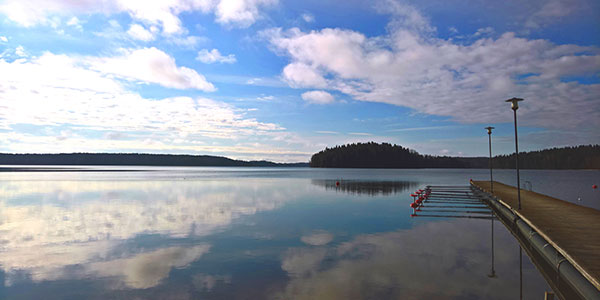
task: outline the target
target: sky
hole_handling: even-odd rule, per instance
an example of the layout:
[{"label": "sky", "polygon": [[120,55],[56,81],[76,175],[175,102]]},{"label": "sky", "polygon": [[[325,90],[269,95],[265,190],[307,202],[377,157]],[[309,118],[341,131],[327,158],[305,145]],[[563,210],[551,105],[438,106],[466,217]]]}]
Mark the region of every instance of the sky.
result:
[{"label": "sky", "polygon": [[449,0],[412,1],[390,0],[363,1],[207,0],[167,0],[161,1],[121,0],[0,0],[0,153],[130,152],[217,155],[238,159],[284,162],[305,162],[318,151],[341,144],[372,141],[399,144],[424,154],[462,156],[488,156],[488,136],[484,127],[493,126],[492,145],[494,155],[514,152],[513,111],[505,100],[514,97],[524,98],[518,110],[519,150],[527,151],[600,142],[600,2],[592,0],[469,1]]}]

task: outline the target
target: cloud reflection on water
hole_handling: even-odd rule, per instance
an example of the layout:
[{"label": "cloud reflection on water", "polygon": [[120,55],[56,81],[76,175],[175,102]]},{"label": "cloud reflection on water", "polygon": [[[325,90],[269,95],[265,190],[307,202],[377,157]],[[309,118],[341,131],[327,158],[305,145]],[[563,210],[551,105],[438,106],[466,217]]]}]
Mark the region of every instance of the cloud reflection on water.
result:
[{"label": "cloud reflection on water", "polygon": [[36,281],[63,279],[71,277],[117,277],[123,281],[122,287],[145,288],[156,285],[174,268],[181,268],[198,259],[211,248],[208,244],[184,247],[170,247],[168,242],[161,242],[160,248],[128,249],[127,241],[141,235],[157,234],[165,238],[174,239],[206,236],[223,229],[242,216],[275,209],[291,199],[296,192],[294,188],[277,189],[272,187],[273,181],[261,180],[259,190],[255,181],[245,180],[241,182],[216,181],[69,181],[15,181],[1,182],[0,190],[9,191],[8,196],[0,201],[0,267],[5,271],[5,285],[11,285],[21,272],[26,272],[31,280]]},{"label": "cloud reflection on water", "polygon": [[[489,278],[489,223],[477,220],[455,221],[408,220],[409,211],[402,201],[409,201],[408,197],[388,197],[384,202],[364,195],[383,195],[377,184],[366,184],[371,194],[362,189],[358,181],[349,181],[362,197],[351,197],[361,201],[348,201],[347,195],[328,191],[309,179],[259,178],[218,178],[218,180],[90,181],[0,181],[0,191],[12,191],[9,197],[0,199],[0,272],[10,293],[18,295],[20,287],[29,287],[41,295],[57,284],[64,283],[66,287],[93,286],[80,294],[82,298],[99,294],[161,299],[172,297],[199,298],[266,298],[269,292],[275,298],[303,298],[354,299],[358,298],[439,299],[454,298],[511,299],[518,284],[518,270],[511,270],[518,261],[516,244],[510,235],[497,235],[497,282]],[[398,183],[389,193],[416,188],[410,183]],[[535,281],[525,281],[535,292],[541,277],[531,268],[525,274],[536,273]],[[406,216],[398,215],[397,203],[407,209]],[[387,232],[420,223],[414,228]]]},{"label": "cloud reflection on water", "polygon": [[285,252],[281,267],[284,270],[292,277],[300,277],[315,273],[318,269],[322,261],[325,257],[327,253],[327,249],[322,247],[317,248],[290,248]]},{"label": "cloud reflection on water", "polygon": [[201,245],[190,247],[171,247],[138,254],[132,257],[92,263],[85,267],[87,275],[93,274],[97,277],[118,277],[127,287],[139,289],[156,286],[163,278],[167,277],[172,268],[181,268],[186,266],[196,260],[209,251],[210,246],[206,245]]},{"label": "cloud reflection on water", "polygon": [[[496,247],[495,261],[500,279],[489,279],[487,275],[491,263],[488,222],[457,220],[425,223],[411,229],[384,233],[359,235],[349,241],[328,248],[318,247],[290,248],[282,259],[282,269],[288,272],[291,280],[280,294],[273,295],[277,299],[511,299],[518,295],[518,247],[506,231],[496,237],[504,246]],[[535,269],[529,265],[524,271],[526,290],[525,298],[533,298],[541,296],[531,291],[544,291],[546,285]]]},{"label": "cloud reflection on water", "polygon": [[231,283],[231,276],[221,275],[212,275],[200,273],[193,276],[192,282],[194,286],[197,290],[210,292],[212,289],[220,283],[224,283],[227,284]]},{"label": "cloud reflection on water", "polygon": [[316,231],[311,234],[302,236],[301,241],[307,244],[312,245],[318,246],[320,245],[324,245],[332,241],[333,237],[334,236],[330,233],[326,231]]}]

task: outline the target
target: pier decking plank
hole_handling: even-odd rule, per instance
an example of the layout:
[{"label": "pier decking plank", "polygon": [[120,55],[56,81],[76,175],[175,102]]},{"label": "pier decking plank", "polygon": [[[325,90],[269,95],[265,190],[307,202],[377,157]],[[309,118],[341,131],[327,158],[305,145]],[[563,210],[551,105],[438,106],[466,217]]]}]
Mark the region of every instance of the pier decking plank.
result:
[{"label": "pier decking plank", "polygon": [[[585,276],[594,286],[600,290],[600,211],[595,209],[581,206],[538,193],[521,189],[521,210],[518,210],[517,188],[494,181],[493,186],[494,190],[493,195],[503,202],[526,222],[543,236]],[[473,181],[474,184],[490,194],[490,181]]]}]

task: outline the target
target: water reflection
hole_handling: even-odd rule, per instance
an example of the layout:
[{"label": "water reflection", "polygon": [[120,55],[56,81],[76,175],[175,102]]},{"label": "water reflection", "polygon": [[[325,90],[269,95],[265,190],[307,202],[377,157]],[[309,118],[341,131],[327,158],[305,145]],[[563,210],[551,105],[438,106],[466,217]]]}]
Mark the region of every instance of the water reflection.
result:
[{"label": "water reflection", "polygon": [[119,279],[126,287],[139,289],[152,287],[157,285],[163,279],[167,277],[172,268],[180,268],[185,267],[209,251],[210,246],[206,245],[200,245],[189,247],[170,247],[139,254],[126,258],[122,258],[92,263],[86,266],[84,270],[83,278],[93,275],[95,277],[114,277]]},{"label": "water reflection", "polygon": [[[469,221],[458,220],[423,224],[410,230],[402,230],[384,233],[359,235],[351,240],[332,247],[312,247],[290,248],[282,259],[281,267],[292,278],[283,291],[274,297],[278,299],[466,299],[514,299],[519,293],[519,280],[514,267],[518,265],[518,257],[513,254],[512,249],[504,248],[492,258],[490,254],[490,245],[481,241],[489,240],[490,230],[481,226],[483,221]],[[535,269],[530,267],[523,270],[524,276],[534,278],[528,281],[528,298],[540,297],[534,291],[543,291],[545,283],[539,279]],[[496,259],[503,280],[491,279],[488,276],[490,259]],[[505,239],[511,236],[505,235]]]},{"label": "water reflection", "polygon": [[354,180],[326,180],[314,179],[310,182],[315,185],[323,187],[327,190],[331,190],[340,191],[352,194],[365,194],[370,196],[395,194],[405,192],[417,187],[419,183],[407,181],[376,181]]},{"label": "water reflection", "polygon": [[[318,180],[314,178],[281,178],[227,177],[194,179],[166,176],[159,181],[153,177],[142,180],[143,174],[137,172],[137,180],[113,179],[97,179],[93,173],[85,173],[78,181],[70,174],[35,181],[23,180],[0,180],[0,262],[0,299],[76,298],[199,299],[340,299],[372,298],[427,299],[477,298],[482,299],[514,299],[518,292],[518,258],[515,254],[516,242],[502,226],[496,227],[495,255],[498,279],[487,278],[491,264],[488,220],[460,219],[425,219],[409,217],[410,191],[431,182],[391,181],[361,181],[355,177],[341,182],[337,189],[345,193],[332,193],[336,180]],[[539,297],[535,290],[544,290],[545,284],[539,274],[524,260],[525,298]],[[394,194],[394,197],[369,197]]]},{"label": "water reflection", "polygon": [[[210,245],[200,241],[201,237],[223,230],[238,218],[279,207],[299,192],[293,187],[276,189],[272,180],[247,180],[233,185],[231,181],[120,181],[18,181],[0,182],[0,189],[7,197],[0,200],[0,267],[5,273],[5,285],[10,286],[25,272],[29,280],[38,281],[74,278],[107,277],[118,278],[122,284],[116,286],[124,288],[146,288],[157,285],[172,269],[185,267],[209,251]],[[154,236],[154,242],[142,248],[133,241],[140,236]],[[317,235],[306,239],[316,242],[322,237]],[[211,286],[211,280],[204,278],[205,287]],[[186,246],[173,246],[185,240]]]},{"label": "water reflection", "polygon": [[212,275],[200,273],[193,276],[193,284],[195,288],[201,291],[205,292],[209,292],[219,284],[227,284],[231,283],[231,276],[223,275]]},{"label": "water reflection", "polygon": [[496,278],[497,277],[495,269],[495,260],[494,255],[495,257],[494,249],[495,251],[494,242],[494,216],[493,214],[491,220],[490,218],[491,226],[491,269],[489,275],[488,273],[488,277],[492,278]]},{"label": "water reflection", "polygon": [[332,241],[333,237],[334,236],[330,233],[326,231],[320,230],[322,231],[316,231],[308,235],[305,235],[301,237],[301,241],[307,244],[316,246],[323,245],[324,245]]}]

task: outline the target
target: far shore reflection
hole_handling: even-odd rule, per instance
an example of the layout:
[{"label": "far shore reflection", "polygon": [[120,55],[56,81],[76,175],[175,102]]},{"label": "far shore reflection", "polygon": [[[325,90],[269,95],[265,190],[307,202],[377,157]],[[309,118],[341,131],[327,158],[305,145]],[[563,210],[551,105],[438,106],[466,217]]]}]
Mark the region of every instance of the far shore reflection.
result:
[{"label": "far shore reflection", "polygon": [[400,193],[410,190],[411,188],[415,188],[419,185],[417,182],[403,181],[375,181],[353,180],[324,180],[314,179],[310,182],[315,185],[323,187],[327,190],[334,190],[344,192],[351,194],[364,194],[373,196],[380,195],[388,195]]}]

